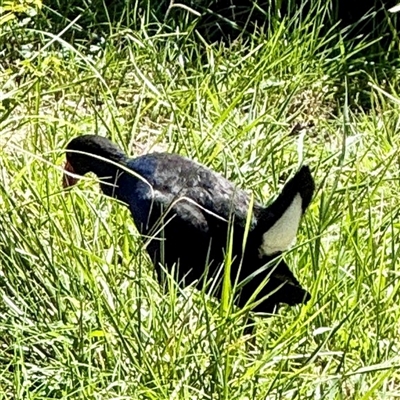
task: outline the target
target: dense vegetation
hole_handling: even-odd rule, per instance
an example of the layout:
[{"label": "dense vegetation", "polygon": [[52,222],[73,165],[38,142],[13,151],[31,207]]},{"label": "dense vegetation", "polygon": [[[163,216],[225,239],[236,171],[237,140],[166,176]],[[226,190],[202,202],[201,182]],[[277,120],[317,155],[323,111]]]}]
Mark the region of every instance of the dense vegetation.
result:
[{"label": "dense vegetation", "polygon": [[[399,373],[400,292],[399,153],[399,40],[393,27],[393,16],[387,15],[386,30],[349,38],[347,28],[325,25],[328,10],[322,0],[303,18],[271,12],[266,25],[230,43],[207,42],[195,25],[198,16],[192,9],[175,3],[163,20],[155,10],[157,4],[120,2],[116,13],[102,3],[68,2],[50,4],[27,0],[23,2],[3,1],[0,22],[0,141],[1,145],[0,216],[0,399],[392,399],[400,396]],[[67,195],[61,189],[63,150],[70,138],[89,132],[108,136],[134,155],[162,149],[190,156],[222,173],[268,203],[302,161],[311,166],[317,185],[317,194],[303,222],[296,246],[285,256],[303,285],[312,293],[312,300],[304,307],[284,308],[273,318],[258,318],[254,337],[243,334],[242,315],[235,309],[189,289],[182,291],[170,280],[168,296],[157,284],[129,214],[123,205],[102,196],[94,179],[87,179]]]}]

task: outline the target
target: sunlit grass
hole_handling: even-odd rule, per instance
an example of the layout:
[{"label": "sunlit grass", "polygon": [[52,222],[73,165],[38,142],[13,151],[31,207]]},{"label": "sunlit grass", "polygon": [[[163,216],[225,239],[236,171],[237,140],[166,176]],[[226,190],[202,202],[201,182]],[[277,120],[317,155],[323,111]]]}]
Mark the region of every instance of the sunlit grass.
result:
[{"label": "sunlit grass", "polygon": [[[304,21],[272,20],[273,30],[228,47],[199,45],[187,31],[149,35],[144,21],[140,31],[117,25],[97,49],[63,41],[63,37],[38,31],[18,31],[42,44],[9,64],[0,60],[1,99],[0,224],[0,338],[0,399],[88,398],[97,399],[391,399],[400,396],[398,342],[400,324],[399,281],[399,125],[396,76],[380,90],[379,73],[363,72],[367,42],[349,43],[333,31],[321,39],[317,22],[311,18]],[[222,304],[191,288],[181,290],[171,278],[160,288],[126,207],[102,195],[95,181],[86,180],[67,194],[60,189],[64,147],[73,136],[90,133],[107,135],[133,156],[161,148],[180,153],[212,167],[267,204],[302,161],[310,165],[317,185],[316,195],[302,223],[295,247],[284,256],[301,282],[313,295],[306,307],[284,308],[273,318],[257,318],[253,335],[243,335],[244,314],[229,305],[231,293],[226,282]],[[357,86],[361,75],[372,84],[362,97],[371,99],[369,108],[358,102]],[[10,33],[4,30],[0,35],[3,41]]]}]

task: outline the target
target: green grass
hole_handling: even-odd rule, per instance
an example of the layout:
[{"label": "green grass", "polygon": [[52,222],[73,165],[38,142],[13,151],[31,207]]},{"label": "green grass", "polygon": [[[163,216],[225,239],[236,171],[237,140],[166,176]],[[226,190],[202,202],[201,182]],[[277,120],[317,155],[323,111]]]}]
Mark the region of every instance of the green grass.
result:
[{"label": "green grass", "polygon": [[[138,30],[130,29],[127,18],[103,27],[104,43],[93,49],[84,41],[64,41],[61,31],[66,25],[46,30],[32,18],[31,26],[19,27],[17,21],[6,22],[0,32],[0,43],[15,43],[0,60],[0,139],[1,143],[0,216],[0,399],[392,399],[400,397],[400,361],[398,339],[400,330],[399,201],[399,65],[390,62],[378,45],[365,40],[349,42],[333,30],[326,36],[318,38],[319,14],[303,21],[272,18],[270,30],[237,42],[230,47],[216,44],[205,46],[192,30],[191,18],[180,20],[180,31],[149,23],[145,10]],[[283,308],[277,316],[257,319],[254,337],[243,335],[243,313],[230,307],[228,297],[221,304],[191,289],[182,290],[169,280],[169,293],[158,285],[129,213],[123,205],[102,196],[95,181],[88,179],[66,195],[61,189],[63,150],[69,139],[89,132],[111,137],[133,156],[160,149],[177,152],[209,165],[267,204],[278,192],[286,178],[303,162],[310,164],[317,186],[316,195],[301,226],[296,246],[284,256],[304,286],[312,292],[312,299],[305,307]],[[399,49],[399,42],[394,39],[390,48]],[[376,56],[372,65],[368,56],[370,50]]]}]

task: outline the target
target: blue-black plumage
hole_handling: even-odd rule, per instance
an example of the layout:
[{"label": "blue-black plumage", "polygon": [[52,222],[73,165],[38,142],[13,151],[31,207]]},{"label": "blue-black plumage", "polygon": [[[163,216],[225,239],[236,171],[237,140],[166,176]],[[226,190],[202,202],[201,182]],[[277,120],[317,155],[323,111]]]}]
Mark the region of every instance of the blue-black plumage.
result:
[{"label": "blue-black plumage", "polygon": [[[119,147],[104,137],[93,135],[85,135],[73,139],[67,146],[64,187],[72,186],[77,181],[68,173],[73,173],[81,176],[89,172],[95,173],[99,178],[102,191],[107,195],[118,198],[128,206],[139,231],[148,242],[146,248],[155,266],[159,280],[161,275],[160,263],[170,270],[176,264],[178,282],[183,286],[193,283],[198,286],[204,283],[204,273],[208,270],[207,279],[213,278],[224,260],[229,226],[233,228],[231,282],[240,282],[255,274],[254,278],[244,285],[235,303],[239,306],[244,306],[255,292],[262,281],[269,275],[269,279],[255,299],[265,299],[254,307],[253,311],[270,313],[275,311],[280,303],[292,305],[306,303],[311,296],[300,284],[280,255],[287,249],[295,238],[300,221],[312,198],[314,190],[314,182],[308,166],[302,167],[284,187],[277,199],[268,208],[255,201],[249,215],[250,195],[219,174],[196,162],[176,154],[164,153],[153,153],[131,159]],[[243,241],[247,217],[251,216],[249,234],[244,248]],[[214,294],[218,296],[221,285],[217,285],[217,290]],[[267,265],[261,273],[255,273]]]}]

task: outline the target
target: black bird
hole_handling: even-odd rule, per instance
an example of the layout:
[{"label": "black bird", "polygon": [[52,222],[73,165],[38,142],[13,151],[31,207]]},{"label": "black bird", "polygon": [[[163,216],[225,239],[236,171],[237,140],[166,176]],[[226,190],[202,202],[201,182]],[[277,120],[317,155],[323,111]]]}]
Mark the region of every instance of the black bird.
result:
[{"label": "black bird", "polygon": [[[102,191],[107,195],[119,199],[129,207],[137,228],[147,243],[147,250],[153,262],[159,279],[161,275],[160,263],[170,271],[176,264],[177,278],[182,287],[193,283],[198,287],[216,276],[224,260],[227,247],[229,226],[232,233],[232,248],[231,282],[240,282],[254,274],[242,288],[234,303],[240,307],[244,306],[268,276],[267,282],[255,298],[260,301],[252,310],[256,312],[273,313],[282,302],[291,305],[306,303],[311,295],[302,287],[280,255],[288,248],[296,236],[300,220],[312,198],[314,190],[314,182],[308,167],[304,165],[285,186],[276,200],[268,208],[254,201],[250,214],[251,199],[250,195],[207,167],[179,155],[166,153],[153,153],[131,159],[116,145],[106,138],[95,135],[85,135],[73,139],[67,146],[65,171],[63,184],[66,188],[78,182],[70,173],[82,176],[89,172],[95,173],[99,178]],[[243,245],[247,219],[250,223],[245,247]],[[213,295],[220,296],[221,282],[217,280],[217,291]]]}]

